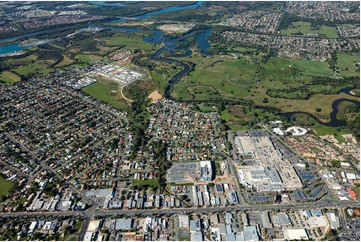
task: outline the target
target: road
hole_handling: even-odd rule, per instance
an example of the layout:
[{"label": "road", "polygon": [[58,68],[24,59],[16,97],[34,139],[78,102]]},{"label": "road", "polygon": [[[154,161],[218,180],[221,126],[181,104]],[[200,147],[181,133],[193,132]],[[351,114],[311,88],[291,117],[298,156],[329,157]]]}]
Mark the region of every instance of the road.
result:
[{"label": "road", "polygon": [[327,209],[344,207],[351,206],[359,206],[359,201],[318,201],[320,202],[297,204],[272,204],[245,206],[238,205],[225,207],[209,207],[199,208],[195,207],[189,208],[175,208],[171,209],[167,208],[159,209],[149,209],[127,210],[123,209],[103,210],[99,209],[99,210],[72,211],[38,212],[14,212],[6,213],[4,212],[0,213],[0,217],[26,217],[47,216],[51,217],[62,216],[68,216],[89,218],[96,217],[106,217],[116,215],[123,215],[132,216],[141,215],[148,216],[160,214],[172,214],[195,213],[193,212],[202,213],[222,212],[245,211],[259,211],[293,209],[291,210],[300,209],[309,209],[311,208],[316,209],[327,208]]}]

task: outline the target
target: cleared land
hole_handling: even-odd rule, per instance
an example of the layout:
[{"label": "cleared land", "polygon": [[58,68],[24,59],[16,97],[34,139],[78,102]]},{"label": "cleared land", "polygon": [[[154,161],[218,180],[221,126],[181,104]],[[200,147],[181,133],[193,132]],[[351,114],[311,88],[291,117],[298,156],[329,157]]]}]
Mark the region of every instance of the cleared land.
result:
[{"label": "cleared land", "polygon": [[329,38],[338,38],[339,36],[336,28],[324,25],[313,27],[312,28],[311,23],[308,22],[299,21],[295,22],[292,22],[290,26],[288,28],[284,29],[281,30],[281,34],[295,35],[299,35],[301,34],[305,35],[310,34],[320,34],[324,35]]},{"label": "cleared land", "polygon": [[156,102],[158,100],[162,98],[162,96],[163,95],[159,94],[158,90],[157,90],[153,92],[147,97],[153,100],[152,101],[152,102]]},{"label": "cleared land", "polygon": [[195,25],[196,24],[165,24],[158,27],[158,28],[163,31],[169,33],[178,33],[180,34],[185,33],[192,29]]}]

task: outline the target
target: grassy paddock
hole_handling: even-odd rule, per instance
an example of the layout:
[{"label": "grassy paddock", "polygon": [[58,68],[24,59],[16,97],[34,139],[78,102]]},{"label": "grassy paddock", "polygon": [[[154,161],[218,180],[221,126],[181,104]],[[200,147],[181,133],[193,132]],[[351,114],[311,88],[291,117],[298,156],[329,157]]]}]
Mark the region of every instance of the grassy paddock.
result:
[{"label": "grassy paddock", "polygon": [[359,68],[356,68],[354,64],[357,62],[361,62],[360,61],[359,55],[341,54],[337,54],[337,66],[339,67],[340,75],[345,76],[358,76],[360,75]]},{"label": "grassy paddock", "polygon": [[0,80],[5,83],[10,84],[20,81],[21,79],[18,75],[9,71],[5,71],[0,74]]},{"label": "grassy paddock", "polygon": [[299,21],[295,22],[292,22],[290,26],[288,28],[284,29],[281,30],[281,34],[293,35],[297,34],[301,34],[305,35],[310,34],[317,34],[324,35],[329,38],[338,38],[339,36],[336,28],[324,25],[318,26],[315,28],[311,27],[311,23],[307,22]]},{"label": "grassy paddock", "polygon": [[[230,99],[244,97],[248,95],[248,91],[255,81],[256,65],[245,59],[236,60],[230,57],[210,56],[203,58],[196,56],[183,59],[197,64],[194,71],[190,72],[188,76],[174,86],[174,94],[180,98],[189,99],[194,95],[196,99],[209,99],[215,96],[215,91],[221,95],[221,96],[215,98],[226,98]],[[203,90],[194,90],[197,88],[191,86],[209,86]]]}]

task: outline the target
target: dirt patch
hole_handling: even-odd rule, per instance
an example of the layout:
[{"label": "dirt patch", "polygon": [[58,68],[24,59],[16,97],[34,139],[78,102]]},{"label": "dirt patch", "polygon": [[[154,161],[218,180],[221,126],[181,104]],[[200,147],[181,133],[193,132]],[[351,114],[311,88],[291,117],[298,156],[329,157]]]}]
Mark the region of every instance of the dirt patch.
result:
[{"label": "dirt patch", "polygon": [[142,89],[146,89],[147,91],[151,91],[153,89],[154,91],[154,86],[152,82],[149,80],[144,80],[138,83],[138,87]]},{"label": "dirt patch", "polygon": [[222,176],[217,176],[215,180],[213,182],[217,184],[221,184],[226,183],[234,185],[236,185],[234,178],[232,175],[225,171],[225,174]]},{"label": "dirt patch", "polygon": [[159,29],[168,33],[181,33],[179,34],[185,33],[192,29],[195,25],[193,24],[165,24],[161,26],[160,25]]},{"label": "dirt patch", "polygon": [[162,95],[157,91],[159,90],[157,90],[153,92],[147,97],[153,100],[152,101],[153,103],[160,99],[162,99]]},{"label": "dirt patch", "polygon": [[245,120],[249,120],[250,118],[246,113],[245,115],[244,108],[242,106],[238,105],[236,105],[232,106],[229,110],[230,114],[235,117],[238,118],[244,119]]}]

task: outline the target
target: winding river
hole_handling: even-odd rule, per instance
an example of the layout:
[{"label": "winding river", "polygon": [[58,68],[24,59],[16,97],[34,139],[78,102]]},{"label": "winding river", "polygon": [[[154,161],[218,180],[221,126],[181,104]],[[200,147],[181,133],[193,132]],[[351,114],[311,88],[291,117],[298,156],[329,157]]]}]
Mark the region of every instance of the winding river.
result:
[{"label": "winding river", "polygon": [[[349,102],[354,104],[360,107],[360,103],[361,102],[346,98],[341,98],[336,100],[332,103],[332,111],[330,114],[330,121],[328,122],[324,122],[313,115],[309,113],[305,112],[283,112],[285,113],[280,112],[279,114],[286,117],[290,120],[292,121],[292,117],[297,114],[304,114],[309,116],[317,122],[323,125],[333,127],[339,127],[347,125],[346,121],[337,119],[338,107],[340,103],[345,102]],[[351,96],[355,97],[359,97],[359,96],[351,94],[350,91],[355,88],[351,87],[347,87],[342,89],[337,93],[345,93]],[[271,108],[267,107],[259,107],[267,111],[276,110],[276,109]]]},{"label": "winding river", "polygon": [[[123,22],[129,19],[142,19],[157,15],[163,13],[183,10],[188,9],[197,8],[203,4],[202,0],[194,3],[186,5],[175,7],[166,8],[154,11],[139,15],[129,18],[118,18],[112,21],[115,22]],[[5,43],[7,42],[20,40],[27,37],[35,36],[47,33],[55,32],[57,31],[56,27],[55,29],[48,28],[50,29],[38,31],[32,33],[20,35],[12,37],[6,38],[0,38],[0,43]],[[23,50],[30,47],[25,47],[20,45],[20,41],[19,42],[0,46],[0,54],[8,54],[14,52]],[[89,3],[96,5],[105,6],[123,6],[126,4],[121,3],[117,3],[97,1],[90,1]],[[96,26],[95,24],[91,23],[85,23],[83,27],[87,27]],[[137,32],[139,30],[134,28],[134,32]],[[117,29],[115,28],[109,27],[109,29]],[[128,28],[131,32],[133,28]],[[143,31],[140,28],[139,31]]]},{"label": "winding river", "polygon": [[[151,57],[151,59],[160,62],[175,63],[183,68],[181,71],[176,74],[169,80],[168,85],[165,90],[165,97],[176,101],[187,102],[230,102],[239,103],[242,101],[228,100],[175,100],[171,95],[172,90],[174,85],[178,82],[192,70],[192,66],[185,62],[175,59],[176,58],[191,56],[192,52],[189,48],[189,42],[186,38],[193,37],[197,47],[203,55],[211,55],[208,51],[210,45],[207,40],[211,33],[211,28],[194,30],[179,37],[175,37],[166,35],[161,31],[155,30],[152,35],[143,37],[143,41],[153,44],[164,44],[164,46],[156,51]],[[345,98],[335,100],[332,104],[332,111],[330,115],[330,122],[324,123],[313,115],[305,112],[292,112],[278,113],[292,120],[292,115],[299,114],[304,114],[308,115],[320,123],[326,126],[338,127],[347,125],[345,121],[337,119],[338,105],[343,102],[350,102],[359,106],[361,104],[357,101]],[[198,2],[187,5],[163,9],[132,17],[134,19],[143,19],[163,13],[199,7],[204,2]],[[23,38],[49,33],[57,29],[49,29],[4,39],[0,39],[0,43],[4,43],[12,41],[20,40]],[[5,54],[26,49],[26,46],[21,46],[20,41],[17,43],[13,43],[6,45],[0,46],[0,54]],[[126,31],[130,33],[144,31],[140,28],[133,28],[109,26],[98,26],[93,23],[88,23],[83,25],[86,27],[99,27],[114,30]],[[95,2],[94,4],[104,6],[110,6],[116,4],[115,6],[122,6],[125,4],[119,3]],[[349,87],[340,90],[339,93],[345,93],[351,96],[358,97],[350,93],[353,88]],[[128,19],[125,18],[114,19],[113,22],[123,22]],[[259,107],[266,110],[275,110],[275,109],[264,107]],[[169,57],[162,57],[166,52]]]}]

